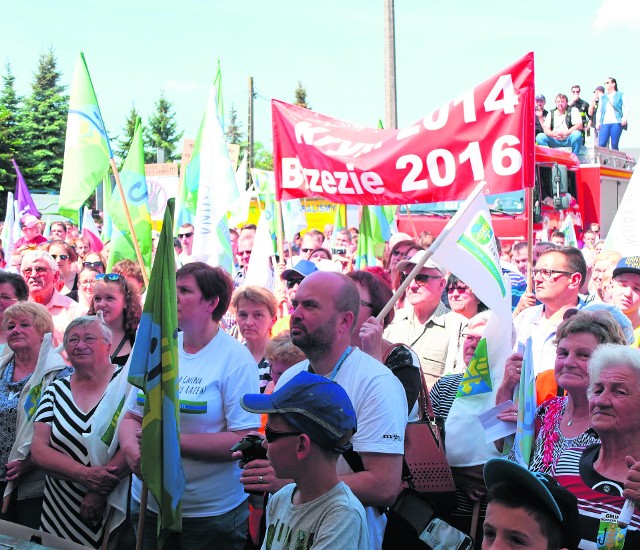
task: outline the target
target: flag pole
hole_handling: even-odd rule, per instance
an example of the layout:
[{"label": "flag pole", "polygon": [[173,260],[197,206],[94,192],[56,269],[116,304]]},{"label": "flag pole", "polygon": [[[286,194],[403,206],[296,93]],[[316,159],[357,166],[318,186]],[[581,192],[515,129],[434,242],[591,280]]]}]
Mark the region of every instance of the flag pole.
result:
[{"label": "flag pole", "polygon": [[528,263],[529,269],[527,269],[527,282],[526,293],[532,293],[532,280],[531,269],[533,262],[533,187],[526,187],[527,199],[527,238],[528,248],[527,252],[528,256]]},{"label": "flag pole", "polygon": [[451,230],[473,201],[483,190],[486,185],[486,181],[482,180],[475,188],[459,210],[453,215],[442,231],[437,237],[402,283],[398,289],[376,318],[381,323],[392,308],[393,308],[398,300],[403,294],[416,275],[418,275],[427,261],[433,253],[447,237]]},{"label": "flag pole", "polygon": [[275,201],[275,211],[277,226],[276,225],[277,236],[277,253],[280,260],[282,260],[284,256],[283,245],[283,228],[282,207],[280,201]]},{"label": "flag pole", "polygon": [[[138,521],[138,528],[137,533],[136,550],[142,550],[144,539],[145,520],[147,508],[148,496],[148,488],[145,482],[143,480],[141,490],[140,511],[140,515]],[[160,519],[158,516],[158,521]]]},{"label": "flag pole", "polygon": [[110,158],[110,163],[121,198],[125,215],[130,232],[130,235],[141,271],[144,283],[146,289],[149,285],[149,281],[146,268],[142,257],[135,231],[130,214],[120,177],[114,158]]},{"label": "flag pole", "polygon": [[414,238],[414,239],[417,243],[419,238],[418,235],[417,230],[413,220],[411,212],[408,204],[405,204],[404,206],[406,210],[408,218]]}]

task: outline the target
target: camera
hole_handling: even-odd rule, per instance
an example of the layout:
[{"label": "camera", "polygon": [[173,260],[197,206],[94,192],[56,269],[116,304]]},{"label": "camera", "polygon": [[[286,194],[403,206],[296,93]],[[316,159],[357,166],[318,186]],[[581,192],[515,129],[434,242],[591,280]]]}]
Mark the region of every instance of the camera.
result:
[{"label": "camera", "polygon": [[337,255],[342,255],[342,256],[346,255],[347,250],[345,249],[347,248],[332,248],[331,250],[332,254]]},{"label": "camera", "polygon": [[266,450],[262,445],[264,439],[258,435],[247,435],[230,449],[232,452],[241,451],[242,453],[242,462],[246,464],[247,463],[257,459],[267,459]]}]

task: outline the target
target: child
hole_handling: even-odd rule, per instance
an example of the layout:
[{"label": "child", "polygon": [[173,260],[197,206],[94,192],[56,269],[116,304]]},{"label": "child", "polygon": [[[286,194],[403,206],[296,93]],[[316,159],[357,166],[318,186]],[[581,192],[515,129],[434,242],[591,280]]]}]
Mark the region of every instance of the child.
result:
[{"label": "child", "polygon": [[364,508],[345,483],[338,481],[335,465],[341,453],[350,448],[350,440],[356,429],[356,415],[348,396],[342,387],[326,378],[304,371],[294,377],[273,394],[246,394],[241,401],[242,408],[255,413],[269,413],[265,430],[267,454],[278,478],[294,480],[270,498],[267,508],[267,532],[262,548],[268,550],[289,548],[320,549],[368,549],[368,534]]},{"label": "child", "polygon": [[576,497],[550,477],[544,474],[529,471],[517,464],[504,459],[491,459],[484,465],[484,479],[489,493],[489,499],[483,531],[484,535],[482,550],[509,548],[543,550],[576,550],[580,541],[580,523]]}]

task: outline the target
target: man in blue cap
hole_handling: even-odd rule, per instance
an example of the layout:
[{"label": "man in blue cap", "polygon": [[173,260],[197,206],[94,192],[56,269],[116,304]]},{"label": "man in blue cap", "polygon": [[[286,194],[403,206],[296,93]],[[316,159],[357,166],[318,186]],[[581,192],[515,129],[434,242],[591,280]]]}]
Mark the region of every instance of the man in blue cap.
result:
[{"label": "man in blue cap", "polygon": [[368,549],[367,523],[363,506],[344,482],[338,480],[336,465],[340,455],[351,447],[351,438],[357,427],[356,415],[349,397],[341,386],[325,377],[302,371],[272,394],[246,394],[241,401],[242,407],[250,412],[268,414],[268,420],[265,428],[267,455],[279,479],[292,479],[294,483],[286,485],[270,498],[267,508],[267,529],[263,548],[273,550],[292,547],[320,549]]},{"label": "man in blue cap", "polygon": [[613,272],[613,276],[611,284],[611,303],[620,308],[630,321],[633,327],[634,333],[634,339],[633,346],[637,348],[640,337],[640,256],[629,256],[621,258]]}]

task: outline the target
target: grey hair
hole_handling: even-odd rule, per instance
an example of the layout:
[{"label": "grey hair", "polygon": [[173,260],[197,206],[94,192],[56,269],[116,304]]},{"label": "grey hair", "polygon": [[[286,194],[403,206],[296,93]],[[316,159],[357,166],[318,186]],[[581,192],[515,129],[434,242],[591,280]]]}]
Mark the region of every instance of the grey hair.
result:
[{"label": "grey hair", "polygon": [[105,340],[111,343],[113,338],[113,332],[99,316],[83,315],[72,320],[65,330],[63,341],[63,344],[66,348],[69,333],[73,328],[87,326],[94,324],[98,324]]},{"label": "grey hair", "polygon": [[467,324],[467,330],[481,325],[486,325],[488,322],[490,314],[490,310],[486,310],[481,312],[470,318]]},{"label": "grey hair", "polygon": [[598,382],[603,371],[614,366],[627,366],[635,370],[639,388],[640,386],[640,350],[623,345],[607,343],[599,345],[592,355],[588,365],[589,377],[589,383],[588,394],[591,395],[594,384]]},{"label": "grey hair", "polygon": [[54,259],[47,251],[41,250],[31,250],[24,253],[22,257],[22,264],[23,266],[25,261],[29,261],[44,260],[49,266],[52,270],[58,272],[59,268],[57,263]]}]

